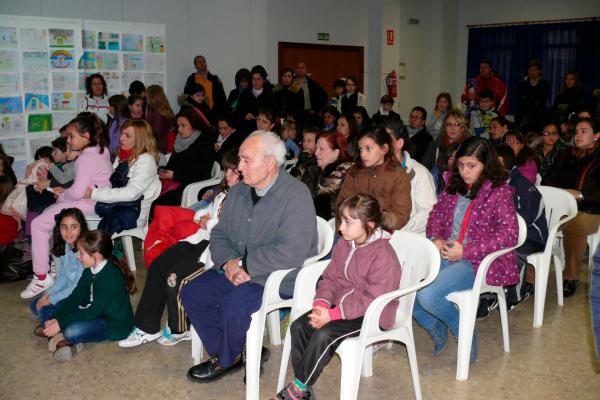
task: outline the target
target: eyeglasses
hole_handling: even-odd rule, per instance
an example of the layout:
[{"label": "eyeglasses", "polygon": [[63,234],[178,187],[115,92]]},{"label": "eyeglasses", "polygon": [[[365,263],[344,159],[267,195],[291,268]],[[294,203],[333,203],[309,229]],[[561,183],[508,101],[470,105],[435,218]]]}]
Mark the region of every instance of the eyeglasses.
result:
[{"label": "eyeglasses", "polygon": [[410,114],[409,117],[411,119],[423,119],[421,115],[419,114]]},{"label": "eyeglasses", "polygon": [[541,134],[543,134],[543,136],[559,136],[559,133],[555,131],[545,131]]},{"label": "eyeglasses", "polygon": [[457,123],[450,123],[448,122],[444,125],[447,127],[453,127],[455,128],[460,126],[463,124]]}]

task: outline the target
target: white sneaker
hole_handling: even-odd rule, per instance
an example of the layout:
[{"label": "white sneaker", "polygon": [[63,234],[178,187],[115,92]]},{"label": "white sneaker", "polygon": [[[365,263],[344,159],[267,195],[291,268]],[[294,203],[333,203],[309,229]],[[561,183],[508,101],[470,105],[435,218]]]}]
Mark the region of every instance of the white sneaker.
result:
[{"label": "white sneaker", "polygon": [[25,290],[20,293],[20,297],[23,299],[27,299],[32,298],[40,294],[50,287],[54,282],[54,280],[51,275],[47,274],[45,280],[39,280],[35,274],[33,278]]},{"label": "white sneaker", "polygon": [[175,334],[171,333],[170,328],[166,324],[162,332],[162,336],[158,339],[158,343],[165,346],[173,346],[182,341],[187,340],[191,340],[191,335],[190,330],[179,334]]},{"label": "white sneaker", "polygon": [[118,342],[118,346],[123,348],[127,348],[134,347],[153,341],[161,337],[162,333],[160,332],[154,334],[150,334],[145,332],[141,330],[136,327],[134,327],[132,331],[128,337]]}]

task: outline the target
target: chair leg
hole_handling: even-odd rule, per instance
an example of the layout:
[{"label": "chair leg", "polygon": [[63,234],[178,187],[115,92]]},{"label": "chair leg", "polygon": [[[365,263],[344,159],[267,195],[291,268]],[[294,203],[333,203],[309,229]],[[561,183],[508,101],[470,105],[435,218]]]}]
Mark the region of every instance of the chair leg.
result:
[{"label": "chair leg", "polygon": [[499,305],[499,309],[501,320],[501,325],[503,338],[504,350],[506,352],[510,352],[509,332],[508,315],[507,311],[506,300],[504,292],[501,287],[500,289],[496,294],[498,299]]},{"label": "chair leg", "polygon": [[422,396],[421,389],[420,380],[417,361],[416,352],[412,330],[413,329],[408,329],[407,331],[408,340],[405,341],[409,363],[411,371],[412,378],[415,395],[415,400],[422,400]]},{"label": "chair leg", "polygon": [[373,376],[373,345],[369,345],[364,349],[363,356],[363,360],[361,373],[363,377],[369,377]]},{"label": "chair leg", "polygon": [[191,326],[190,330],[191,336],[192,356],[194,364],[195,365],[199,364],[201,362],[203,355],[203,346],[201,341],[198,335],[193,326]]},{"label": "chair leg", "polygon": [[478,303],[477,299],[470,299],[466,301],[462,301],[459,307],[459,333],[458,344],[457,365],[456,380],[463,381],[468,379],[470,363],[470,357],[473,334],[475,326],[476,306],[477,308]]},{"label": "chair leg", "polygon": [[556,278],[557,296],[557,302],[559,306],[564,306],[563,287],[563,264],[561,258],[555,255],[553,257],[554,262],[554,266]]},{"label": "chair leg", "polygon": [[546,296],[549,272],[549,260],[546,260],[540,257],[535,259],[535,279],[534,302],[534,314],[533,327],[541,327],[543,323],[545,300]]},{"label": "chair leg", "polygon": [[260,373],[261,353],[265,321],[264,311],[260,310],[253,314],[251,323],[246,335],[246,363],[245,367],[246,371],[246,400],[258,400],[260,396],[260,391],[259,383]]},{"label": "chair leg", "polygon": [[134,272],[136,270],[135,259],[132,237],[130,236],[122,236],[121,238],[123,242],[123,245],[125,254],[130,271]]},{"label": "chair leg", "polygon": [[340,400],[356,400],[357,398],[359,385],[360,381],[361,367],[363,363],[363,349],[355,349],[349,348],[342,354],[340,354],[342,360],[341,367],[340,394]]},{"label": "chair leg", "polygon": [[280,321],[279,316],[279,309],[276,309],[268,314],[267,317],[268,329],[271,345],[281,345]]},{"label": "chair leg", "polygon": [[291,352],[291,335],[289,327],[288,328],[284,340],[282,352],[282,357],[280,366],[280,370],[278,379],[276,393],[282,390],[285,384],[286,374]]}]

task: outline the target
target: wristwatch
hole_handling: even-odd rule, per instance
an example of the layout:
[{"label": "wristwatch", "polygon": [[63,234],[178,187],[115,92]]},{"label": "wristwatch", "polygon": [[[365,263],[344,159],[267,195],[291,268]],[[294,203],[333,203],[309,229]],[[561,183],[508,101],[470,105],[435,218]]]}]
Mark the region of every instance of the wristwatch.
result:
[{"label": "wristwatch", "polygon": [[579,203],[580,202],[584,199],[584,197],[581,191],[579,191],[579,193],[576,199]]}]

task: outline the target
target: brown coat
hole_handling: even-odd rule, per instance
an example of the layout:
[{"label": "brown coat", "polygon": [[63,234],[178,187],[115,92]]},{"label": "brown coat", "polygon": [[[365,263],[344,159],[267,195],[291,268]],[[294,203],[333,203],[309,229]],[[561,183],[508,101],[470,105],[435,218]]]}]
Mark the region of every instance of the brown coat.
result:
[{"label": "brown coat", "polygon": [[399,230],[408,222],[411,212],[410,179],[400,164],[394,157],[381,165],[374,167],[363,167],[356,165],[352,167],[346,176],[336,202],[336,209],[343,200],[348,196],[362,192],[373,195],[378,201],[380,206],[383,211],[383,224],[385,228],[392,230]]}]

